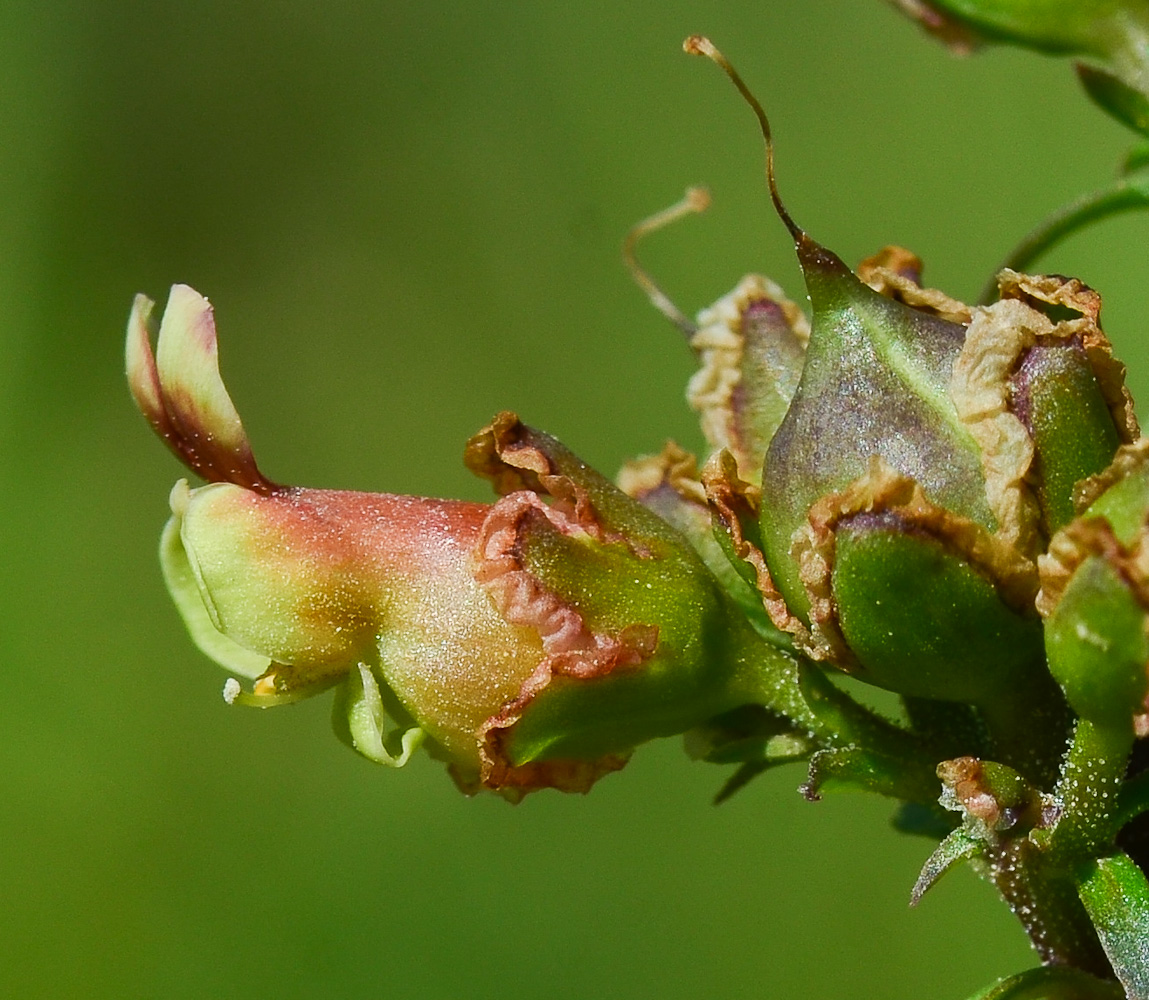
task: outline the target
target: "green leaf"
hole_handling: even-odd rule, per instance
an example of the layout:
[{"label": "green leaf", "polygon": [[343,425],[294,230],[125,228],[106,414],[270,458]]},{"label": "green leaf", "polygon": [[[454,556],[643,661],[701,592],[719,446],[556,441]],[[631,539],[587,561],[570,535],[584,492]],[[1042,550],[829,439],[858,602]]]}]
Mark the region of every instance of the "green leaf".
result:
[{"label": "green leaf", "polygon": [[1149,884],[1140,868],[1126,854],[1117,854],[1092,861],[1079,885],[1079,895],[1097,931],[1105,951],[1130,1000],[1149,1000]]},{"label": "green leaf", "polygon": [[1075,66],[1078,76],[1087,93],[1096,104],[1123,124],[1149,137],[1149,98],[1141,91],[1129,85],[1107,70],[1079,63]]},{"label": "green leaf", "polygon": [[1046,966],[1028,970],[998,982],[973,996],[969,1000],[1124,1000],[1124,993],[1116,983],[1099,979],[1079,970],[1063,966]]},{"label": "green leaf", "polygon": [[811,758],[808,779],[799,789],[808,800],[817,801],[823,792],[848,791],[867,791],[894,798],[925,803],[937,798],[939,786],[936,776],[922,768],[907,765],[906,760],[859,747],[846,747],[816,752]]},{"label": "green leaf", "polygon": [[976,856],[984,850],[985,845],[983,841],[972,836],[965,830],[960,828],[951,831],[926,861],[911,892],[910,906],[916,906],[924,895],[943,875],[960,862]]},{"label": "green leaf", "polygon": [[1121,165],[1120,174],[1124,176],[1132,174],[1149,166],[1149,142],[1140,142],[1130,149]]}]

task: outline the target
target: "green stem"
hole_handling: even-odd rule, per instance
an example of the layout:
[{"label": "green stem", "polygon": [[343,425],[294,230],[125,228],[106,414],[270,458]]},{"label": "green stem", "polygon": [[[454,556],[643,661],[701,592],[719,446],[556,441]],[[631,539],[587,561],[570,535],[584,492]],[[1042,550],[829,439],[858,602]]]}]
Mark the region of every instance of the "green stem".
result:
[{"label": "green stem", "polygon": [[1071,966],[1107,979],[1112,975],[1106,956],[1084,906],[1078,896],[1076,884],[1067,872],[1051,862],[1048,856],[1026,837],[1006,842],[986,855],[980,862],[984,875],[993,883],[1024,927],[1035,949],[1045,963]]},{"label": "green stem", "polygon": [[1054,213],[1022,240],[1002,263],[982,291],[979,303],[988,304],[997,298],[996,273],[1004,268],[1023,272],[1041,256],[1068,236],[1092,223],[1126,211],[1149,208],[1149,176],[1139,173],[1123,177],[1107,188],[1087,194]]},{"label": "green stem", "polygon": [[1102,727],[1082,718],[1078,723],[1055,793],[1062,811],[1049,839],[1050,855],[1063,864],[1076,865],[1109,847],[1120,826],[1117,820],[1118,801],[1133,740],[1133,732],[1115,727]]},{"label": "green stem", "polygon": [[732,680],[731,695],[736,702],[759,704],[783,716],[807,731],[821,748],[832,750],[861,750],[877,755],[902,775],[899,788],[914,788],[913,800],[932,808],[941,788],[935,772],[937,757],[926,750],[920,737],[900,728],[859,703],[835,685],[820,668],[806,660],[774,649],[764,663],[760,652],[753,669],[742,671]]}]

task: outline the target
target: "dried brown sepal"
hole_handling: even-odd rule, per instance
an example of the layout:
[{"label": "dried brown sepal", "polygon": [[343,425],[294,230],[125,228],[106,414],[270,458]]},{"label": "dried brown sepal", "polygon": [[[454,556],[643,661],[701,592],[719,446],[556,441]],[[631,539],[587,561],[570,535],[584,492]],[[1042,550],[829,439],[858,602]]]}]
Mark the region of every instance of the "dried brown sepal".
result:
[{"label": "dried brown sepal", "polygon": [[1149,460],[1149,438],[1141,438],[1131,444],[1120,446],[1110,466],[1101,472],[1078,483],[1074,491],[1074,505],[1078,514],[1082,514],[1103,494],[1111,487],[1142,469]]},{"label": "dried brown sepal", "polygon": [[1053,335],[1067,338],[1079,337],[1122,441],[1128,445],[1141,437],[1132,397],[1126,385],[1126,366],[1114,357],[1112,346],[1100,326],[1101,295],[1078,279],[1055,275],[1032,276],[1005,269],[997,276],[1001,298],[1026,299],[1080,313],[1082,319],[1061,321],[1053,328]]},{"label": "dried brown sepal", "polygon": [[700,367],[687,386],[687,401],[700,415],[703,434],[715,449],[728,448],[736,458],[742,478],[758,482],[765,451],[796,390],[810,334],[810,322],[800,308],[786,297],[779,285],[758,275],[748,275],[728,294],[697,315],[698,331],[691,337],[691,346],[699,353]]},{"label": "dried brown sepal", "polygon": [[[962,350],[954,366],[950,392],[958,414],[980,447],[988,502],[998,522],[997,537],[1033,557],[1042,548],[1040,504],[1028,478],[1034,457],[1034,446],[1029,431],[1013,409],[1010,379],[1027,351],[1041,340],[1075,340],[1080,343],[1123,441],[1130,442],[1139,435],[1131,398],[1124,384],[1125,367],[1113,357],[1111,347],[1099,325],[1100,297],[1080,281],[1056,276],[1028,276],[1006,269],[999,274],[1000,301],[975,309]],[[1078,317],[1053,321],[1042,306],[1072,311]]]},{"label": "dried brown sepal", "polygon": [[986,824],[989,829],[995,829],[1001,817],[1001,807],[984,779],[984,775],[981,761],[977,757],[967,756],[940,762],[937,769],[938,778],[966,813]]},{"label": "dried brown sepal", "polygon": [[653,494],[668,489],[684,502],[700,505],[705,509],[706,495],[699,477],[696,457],[672,440],[668,440],[660,454],[640,457],[627,462],[620,470],[616,480],[619,488],[630,497],[643,502]]},{"label": "dried brown sepal", "polygon": [[759,487],[740,479],[735,458],[725,449],[711,457],[702,470],[702,480],[713,521],[729,537],[734,555],[753,569],[758,592],[768,616],[776,628],[796,636],[801,645],[808,645],[811,637],[805,626],[790,610],[773,580],[761,549],[751,538],[757,534],[760,503]]},{"label": "dried brown sepal", "polygon": [[608,526],[611,512],[603,507],[612,504],[612,494],[626,499],[611,483],[580,460],[557,440],[522,423],[515,413],[504,411],[468,441],[464,450],[464,464],[475,474],[492,482],[497,493],[504,496],[523,490],[551,497],[552,506],[598,542],[623,542],[637,555],[644,557],[650,554],[634,532],[621,533]]},{"label": "dried brown sepal", "polygon": [[467,441],[464,451],[464,463],[473,473],[489,480],[499,495],[505,495],[519,490],[546,491],[541,477],[554,475],[554,464],[531,438],[533,433],[512,411],[502,411],[490,423]]},{"label": "dried brown sepal", "polygon": [[1031,828],[1042,821],[1043,799],[1037,792],[1023,783],[1019,776],[1000,765],[985,762],[974,756],[966,756],[940,762],[937,767],[937,775],[943,786],[943,804],[960,811],[979,824],[981,835],[988,836],[1022,825]]},{"label": "dried brown sepal", "polygon": [[915,480],[896,471],[879,456],[872,456],[867,471],[843,490],[823,497],[810,508],[807,526],[795,532],[790,553],[799,565],[800,577],[811,602],[810,617],[813,645],[805,652],[814,658],[827,660],[848,671],[858,667],[840,631],[832,587],[836,527],[844,520],[862,513],[893,513],[908,531],[928,535],[963,560],[992,584],[1005,604],[1021,614],[1031,609],[1038,582],[1035,565],[1018,551],[970,519],[955,514],[931,502]]},{"label": "dried brown sepal", "polygon": [[1047,553],[1038,558],[1040,587],[1035,604],[1042,617],[1048,617],[1060,602],[1068,583],[1085,560],[1094,556],[1101,558],[1113,568],[1138,603],[1149,613],[1149,535],[1142,529],[1131,546],[1123,546],[1106,518],[1088,518],[1076,520],[1054,535]]},{"label": "dried brown sepal", "polygon": [[861,280],[880,294],[922,311],[962,325],[968,324],[973,316],[970,307],[936,289],[921,286],[922,262],[918,256],[901,246],[889,245],[860,262],[856,273]]},{"label": "dried brown sepal", "polygon": [[544,656],[535,671],[523,682],[518,695],[480,727],[481,784],[488,788],[516,788],[526,791],[549,786],[567,791],[586,791],[599,776],[622,766],[624,759],[612,754],[596,762],[557,760],[514,765],[505,749],[512,730],[532,702],[550,685],[561,679],[586,681],[640,665],[654,653],[658,642],[657,627],[633,624],[614,636],[591,630],[578,610],[548,588],[524,566],[523,546],[528,536],[552,532],[568,535],[588,534],[586,524],[574,521],[558,508],[546,505],[533,492],[519,491],[502,498],[485,520],[476,549],[475,578],[486,590],[501,617],[511,625],[533,630],[543,643]]}]

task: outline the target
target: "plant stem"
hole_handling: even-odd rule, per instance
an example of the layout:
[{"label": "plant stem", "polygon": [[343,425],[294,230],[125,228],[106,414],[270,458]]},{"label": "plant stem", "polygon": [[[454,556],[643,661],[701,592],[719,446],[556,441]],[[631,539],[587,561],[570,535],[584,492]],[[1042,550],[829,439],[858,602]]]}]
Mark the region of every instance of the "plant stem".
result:
[{"label": "plant stem", "polygon": [[1065,865],[1075,865],[1110,846],[1119,827],[1116,820],[1118,800],[1133,740],[1133,732],[1113,727],[1102,727],[1082,718],[1077,724],[1055,793],[1060,805],[1060,815],[1049,841],[1050,855]]},{"label": "plant stem", "polygon": [[999,266],[982,291],[979,301],[984,306],[997,298],[996,273],[1005,268],[1023,271],[1050,249],[1068,236],[1092,223],[1126,211],[1149,208],[1149,176],[1141,172],[1120,178],[1109,187],[1085,195],[1054,213],[1022,240]]}]

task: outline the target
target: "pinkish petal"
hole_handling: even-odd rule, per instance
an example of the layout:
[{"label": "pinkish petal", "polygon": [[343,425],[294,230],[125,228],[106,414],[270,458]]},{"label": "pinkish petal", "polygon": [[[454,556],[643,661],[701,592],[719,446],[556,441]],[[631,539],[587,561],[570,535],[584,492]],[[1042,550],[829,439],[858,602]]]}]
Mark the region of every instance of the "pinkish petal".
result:
[{"label": "pinkish petal", "polygon": [[180,441],[180,449],[186,463],[195,471],[211,482],[225,481],[260,490],[269,486],[256,467],[245,430],[219,374],[217,339],[212,309],[208,300],[186,285],[177,284],[172,287],[160,328],[156,352],[156,363],[164,406]]}]

